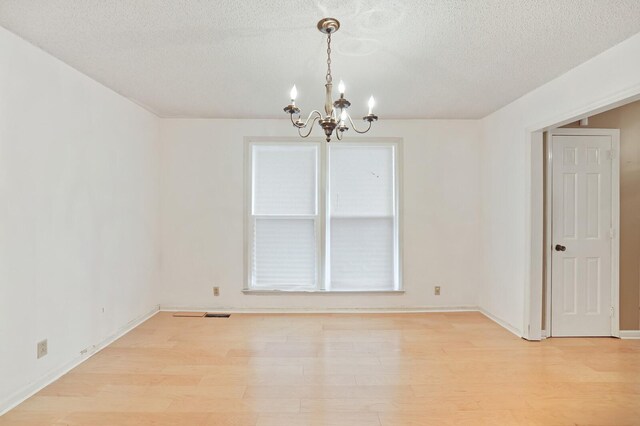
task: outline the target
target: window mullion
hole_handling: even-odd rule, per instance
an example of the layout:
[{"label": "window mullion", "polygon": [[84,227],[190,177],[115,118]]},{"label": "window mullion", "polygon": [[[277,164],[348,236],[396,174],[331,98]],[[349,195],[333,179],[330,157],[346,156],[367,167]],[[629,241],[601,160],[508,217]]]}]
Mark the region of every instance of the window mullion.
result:
[{"label": "window mullion", "polygon": [[319,181],[316,187],[318,195],[318,223],[319,227],[318,250],[319,257],[318,264],[318,290],[329,290],[328,285],[327,250],[328,239],[327,234],[328,229],[327,224],[327,207],[328,203],[327,190],[327,144],[322,144],[319,151],[318,166],[318,177]]}]

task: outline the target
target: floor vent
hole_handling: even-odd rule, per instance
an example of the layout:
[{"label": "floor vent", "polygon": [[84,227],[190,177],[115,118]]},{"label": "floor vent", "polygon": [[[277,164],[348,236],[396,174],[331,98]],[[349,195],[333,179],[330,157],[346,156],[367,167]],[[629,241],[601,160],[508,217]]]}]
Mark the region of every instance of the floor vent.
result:
[{"label": "floor vent", "polygon": [[205,313],[206,312],[175,312],[173,315],[173,317],[204,317]]},{"label": "floor vent", "polygon": [[220,313],[207,313],[206,312],[205,317],[212,318],[229,318],[230,316],[230,314]]}]

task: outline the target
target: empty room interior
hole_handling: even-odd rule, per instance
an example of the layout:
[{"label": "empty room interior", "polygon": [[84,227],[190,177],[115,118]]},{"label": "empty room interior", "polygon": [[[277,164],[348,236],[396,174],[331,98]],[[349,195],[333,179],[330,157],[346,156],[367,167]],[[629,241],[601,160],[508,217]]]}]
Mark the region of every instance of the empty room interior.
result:
[{"label": "empty room interior", "polygon": [[0,0],[0,425],[227,425],[231,426],[640,425],[640,3],[636,0],[308,0],[187,1],[183,0]]}]

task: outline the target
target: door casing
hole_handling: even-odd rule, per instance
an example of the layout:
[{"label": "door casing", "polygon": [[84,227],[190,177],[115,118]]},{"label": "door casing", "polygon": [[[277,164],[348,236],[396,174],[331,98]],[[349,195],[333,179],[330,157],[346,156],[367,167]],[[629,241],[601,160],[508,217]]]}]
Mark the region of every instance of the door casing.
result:
[{"label": "door casing", "polygon": [[613,311],[611,318],[611,336],[620,338],[619,327],[619,264],[620,216],[620,129],[567,128],[560,128],[548,131],[546,149],[546,174],[545,197],[546,206],[545,215],[545,242],[544,253],[546,265],[545,272],[545,286],[546,290],[544,303],[545,311],[545,326],[546,336],[551,337],[551,292],[552,280],[551,276],[552,248],[553,243],[552,236],[553,214],[552,191],[553,182],[552,178],[553,172],[552,143],[554,135],[589,136],[611,136],[613,154],[612,165],[611,193],[612,195],[611,226],[614,231],[614,235],[611,242],[611,300]]}]

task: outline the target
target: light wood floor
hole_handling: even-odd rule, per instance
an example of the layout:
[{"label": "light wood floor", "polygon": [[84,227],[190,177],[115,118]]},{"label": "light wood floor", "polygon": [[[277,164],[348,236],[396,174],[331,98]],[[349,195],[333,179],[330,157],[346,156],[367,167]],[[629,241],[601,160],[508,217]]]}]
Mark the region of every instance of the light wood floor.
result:
[{"label": "light wood floor", "polygon": [[351,315],[233,315],[227,319],[201,318],[176,318],[161,312],[1,418],[0,425],[254,425],[265,426],[345,425],[349,426],[474,425],[640,425],[640,342],[611,339],[550,339],[539,343],[522,341],[478,313],[383,314]]}]

